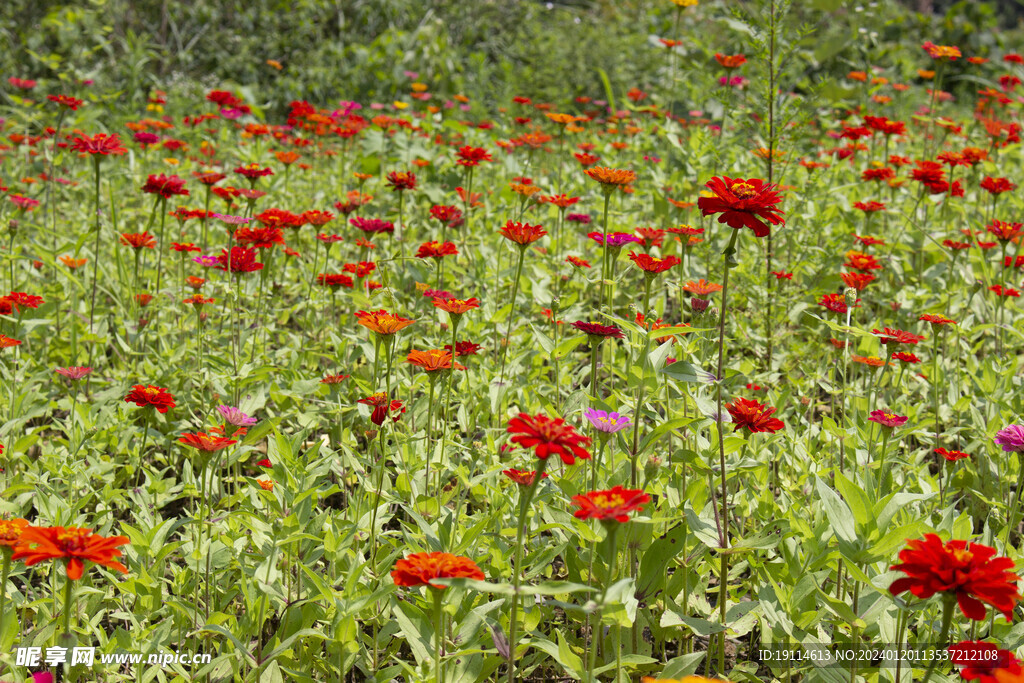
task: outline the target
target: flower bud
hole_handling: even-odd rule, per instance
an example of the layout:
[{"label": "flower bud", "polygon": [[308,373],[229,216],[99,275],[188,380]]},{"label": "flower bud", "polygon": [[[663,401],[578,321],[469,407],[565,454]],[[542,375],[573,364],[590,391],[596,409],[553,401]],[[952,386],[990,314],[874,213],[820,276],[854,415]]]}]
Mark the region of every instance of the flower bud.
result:
[{"label": "flower bud", "polygon": [[696,297],[691,297],[691,306],[694,312],[699,313],[704,313],[707,309],[709,305],[710,301]]},{"label": "flower bud", "polygon": [[845,304],[849,309],[855,306],[857,299],[857,289],[849,287],[844,290],[844,298]]}]

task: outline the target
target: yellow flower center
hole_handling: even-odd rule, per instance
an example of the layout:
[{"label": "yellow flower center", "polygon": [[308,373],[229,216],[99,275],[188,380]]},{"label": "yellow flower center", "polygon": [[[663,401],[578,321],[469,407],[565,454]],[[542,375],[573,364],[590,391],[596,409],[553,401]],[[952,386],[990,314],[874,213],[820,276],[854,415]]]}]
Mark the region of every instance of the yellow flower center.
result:
[{"label": "yellow flower center", "polygon": [[15,541],[21,536],[22,528],[11,521],[4,520],[0,520],[0,542],[7,541]]},{"label": "yellow flower center", "polygon": [[757,189],[751,184],[741,182],[733,185],[731,189],[732,193],[737,197],[741,199],[749,199],[757,194]]},{"label": "yellow flower center", "polygon": [[85,540],[92,534],[89,530],[78,528],[69,528],[57,534],[56,538],[62,548],[66,551],[76,551],[83,550],[86,546]]}]

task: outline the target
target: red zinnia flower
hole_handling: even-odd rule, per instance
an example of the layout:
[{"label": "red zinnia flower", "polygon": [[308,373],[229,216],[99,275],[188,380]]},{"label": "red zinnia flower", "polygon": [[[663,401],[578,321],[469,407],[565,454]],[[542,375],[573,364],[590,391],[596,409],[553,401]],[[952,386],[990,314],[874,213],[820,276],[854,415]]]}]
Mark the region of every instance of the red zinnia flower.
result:
[{"label": "red zinnia flower", "polygon": [[868,273],[844,273],[846,272],[840,274],[842,281],[849,287],[851,287],[859,291],[863,290],[866,286],[876,279],[875,276]]},{"label": "red zinnia flower", "polygon": [[500,228],[500,233],[509,240],[518,244],[522,248],[538,240],[549,233],[540,225],[533,225],[509,220],[504,227]]},{"label": "red zinnia flower", "polygon": [[681,260],[675,256],[671,256],[661,259],[656,258],[646,254],[637,254],[631,250],[629,257],[638,267],[647,273],[652,275],[666,272],[676,265],[680,264]]},{"label": "red zinnia flower", "polygon": [[[521,471],[516,469],[503,470],[503,474],[517,484],[521,486],[530,487],[533,483],[537,473],[532,471],[530,472]],[[542,473],[542,479],[550,476],[546,473]]]},{"label": "red zinnia flower", "polygon": [[700,197],[697,203],[704,217],[721,212],[718,222],[726,224],[735,229],[750,228],[757,237],[766,237],[770,231],[769,225],[784,225],[785,221],[781,216],[783,212],[774,206],[783,200],[778,193],[776,185],[768,184],[759,179],[732,179],[728,177],[715,177],[705,185],[714,193],[715,197]]},{"label": "red zinnia flower", "polygon": [[947,648],[952,664],[959,667],[962,681],[978,681],[978,683],[1021,683],[1024,679],[1024,670],[1022,664],[1012,652],[1001,649],[995,644],[982,641],[963,641]]},{"label": "red zinnia flower", "polygon": [[[844,295],[836,293],[824,294],[818,303],[830,311],[839,314],[845,314],[848,310]],[[860,307],[855,304],[854,308]],[[857,303],[861,300],[857,298]]]},{"label": "red zinnia flower", "polygon": [[583,447],[591,443],[591,438],[579,434],[573,426],[568,424],[562,418],[551,418],[541,414],[533,416],[521,412],[517,417],[510,420],[507,429],[508,433],[513,434],[510,441],[526,448],[534,448],[536,456],[544,460],[552,454],[557,454],[566,465],[575,464],[575,458],[590,459],[590,453]]},{"label": "red zinnia flower", "polygon": [[22,344],[22,341],[11,338],[4,335],[0,333],[0,349],[13,347]]},{"label": "red zinnia flower", "polygon": [[925,336],[916,334],[901,330],[886,327],[881,331],[873,328],[872,332],[879,337],[880,341],[883,345],[890,344],[898,345],[900,344],[915,345],[926,338]]},{"label": "red zinnia flower", "polygon": [[446,586],[433,584],[432,580],[440,578],[467,578],[482,581],[487,577],[471,559],[442,552],[433,552],[429,553],[416,553],[397,561],[391,576],[396,586],[415,587],[425,585],[436,590],[444,590]]},{"label": "red zinnia flower", "polygon": [[115,559],[121,556],[123,552],[117,548],[130,542],[127,536],[104,537],[85,528],[56,526],[50,527],[36,527],[30,526],[22,532],[11,559],[24,560],[25,566],[31,566],[47,560],[56,559],[64,560],[68,579],[77,580],[82,576],[86,560],[127,574],[127,568]]},{"label": "red zinnia flower", "polygon": [[484,148],[478,148],[470,146],[464,146],[459,148],[456,155],[458,157],[457,164],[467,167],[474,167],[479,165],[483,161],[491,161],[493,160],[488,150]]},{"label": "red zinnia flower", "polygon": [[391,335],[414,323],[414,320],[406,319],[389,313],[385,310],[373,311],[374,312],[358,311],[355,315],[359,324],[369,329],[373,332],[380,335]]},{"label": "red zinnia flower", "polygon": [[843,266],[866,273],[868,273],[872,270],[880,270],[882,266],[874,256],[859,251],[851,250],[846,253],[847,260]]},{"label": "red zinnia flower", "polygon": [[416,175],[410,172],[391,172],[386,175],[386,180],[393,191],[413,190],[416,186]]},{"label": "red zinnia flower", "polygon": [[264,264],[255,261],[258,253],[256,249],[250,249],[242,247],[232,247],[230,255],[230,265],[228,262],[228,254],[226,249],[222,249],[222,253],[216,257],[218,265],[214,266],[216,269],[227,271],[229,264],[231,273],[246,273],[258,271],[263,269]]},{"label": "red zinnia flower", "polygon": [[683,288],[686,292],[699,296],[706,296],[717,291],[721,291],[723,287],[715,283],[708,282],[701,278],[697,282],[689,281],[685,284]]},{"label": "red zinnia flower", "polygon": [[151,385],[134,385],[132,391],[124,398],[125,402],[133,402],[139,407],[154,407],[159,412],[164,414],[171,408],[175,407],[174,397],[163,388],[156,387]]},{"label": "red zinnia flower", "polygon": [[745,55],[740,54],[734,55],[725,55],[721,53],[714,53],[715,60],[723,67],[729,70],[735,69],[747,62]]},{"label": "red zinnia flower", "polygon": [[456,255],[459,253],[454,243],[450,242],[441,243],[436,241],[423,243],[419,248],[416,255],[419,258],[432,258],[439,259],[448,255]]},{"label": "red zinnia flower", "polygon": [[206,434],[202,432],[196,433],[185,433],[179,438],[178,442],[190,447],[206,452],[217,452],[233,444],[237,443],[237,441],[221,437]]},{"label": "red zinnia flower", "polygon": [[407,362],[421,368],[428,373],[431,373],[443,370],[464,370],[466,367],[454,362],[452,354],[450,350],[435,349],[434,350],[424,351],[414,350],[410,351],[407,357]]},{"label": "red zinnia flower", "polygon": [[924,314],[919,317],[919,321],[924,321],[930,323],[934,326],[948,324],[957,324],[955,321],[941,314],[936,315],[928,314]]},{"label": "red zinnia flower", "polygon": [[454,315],[461,315],[473,309],[479,308],[479,300],[475,298],[464,300],[452,298],[448,298],[434,297],[432,302],[435,307]]},{"label": "red zinnia flower", "polygon": [[48,95],[48,99],[56,103],[60,106],[76,112],[78,107],[84,104],[83,100],[70,96],[61,94],[63,95]]},{"label": "red zinnia flower", "polygon": [[621,523],[629,521],[629,513],[642,511],[645,504],[650,501],[650,496],[639,489],[626,489],[618,485],[609,490],[594,491],[581,495],[573,496],[572,501],[579,509],[572,514],[579,519],[596,519],[600,521],[613,520]]},{"label": "red zinnia flower", "polygon": [[996,195],[1016,189],[1017,185],[1013,183],[1006,178],[994,178],[990,176],[986,176],[980,183],[980,187],[993,195]]},{"label": "red zinnia flower", "polygon": [[883,202],[871,201],[866,202],[854,202],[853,207],[866,213],[878,212],[885,210],[886,206]]},{"label": "red zinnia flower", "polygon": [[591,268],[591,265],[584,259],[572,255],[566,256],[565,262],[569,263],[574,266],[578,268]]},{"label": "red zinnia flower", "polygon": [[995,557],[997,549],[980,544],[959,540],[952,540],[944,544],[937,534],[926,534],[924,539],[908,540],[908,547],[899,553],[901,564],[890,566],[908,575],[894,582],[889,588],[891,594],[896,595],[908,590],[918,598],[927,599],[940,592],[955,596],[962,612],[967,618],[977,621],[984,620],[986,613],[985,604],[990,605],[1010,620],[1015,606],[1022,597],[1016,585],[1019,579],[1011,570],[1015,564],[1008,557]]},{"label": "red zinnia flower", "polygon": [[156,245],[156,240],[154,236],[150,235],[148,231],[143,233],[122,233],[120,236],[120,241],[122,245],[129,246],[137,250],[143,248],[153,249]]},{"label": "red zinnia flower", "polygon": [[971,457],[968,453],[955,450],[949,450],[939,447],[935,449],[935,453],[941,456],[948,461],[955,461]]},{"label": "red zinnia flower", "polygon": [[166,200],[172,196],[180,195],[187,196],[191,193],[184,186],[185,180],[175,175],[168,176],[164,174],[158,175],[149,175],[147,181],[142,188],[143,193],[155,194]]},{"label": "red zinnia flower", "polygon": [[254,181],[261,177],[272,175],[274,174],[271,168],[262,168],[259,163],[250,163],[234,169],[234,172],[245,177],[251,181]]},{"label": "red zinnia flower", "polygon": [[780,420],[771,416],[777,409],[768,407],[755,400],[738,398],[732,403],[725,405],[737,429],[746,428],[753,432],[769,432],[774,433],[784,428],[784,423]]},{"label": "red zinnia flower", "polygon": [[79,136],[72,141],[75,151],[92,155],[95,159],[107,155],[122,155],[128,151],[121,146],[121,140],[117,134],[109,135],[102,132],[91,137],[85,136]]},{"label": "red zinnia flower", "polygon": [[354,281],[350,276],[343,274],[319,274],[317,277],[318,284],[335,289],[339,287],[354,288]]},{"label": "red zinnia flower", "polygon": [[406,410],[401,400],[388,400],[386,392],[378,392],[368,397],[359,400],[358,403],[375,407],[370,418],[373,423],[380,427],[390,415],[393,422],[397,422]]},{"label": "red zinnia flower", "polygon": [[572,322],[572,326],[592,337],[599,337],[603,338],[607,337],[624,338],[624,335],[621,329],[613,325],[604,325],[597,323],[580,321]]}]

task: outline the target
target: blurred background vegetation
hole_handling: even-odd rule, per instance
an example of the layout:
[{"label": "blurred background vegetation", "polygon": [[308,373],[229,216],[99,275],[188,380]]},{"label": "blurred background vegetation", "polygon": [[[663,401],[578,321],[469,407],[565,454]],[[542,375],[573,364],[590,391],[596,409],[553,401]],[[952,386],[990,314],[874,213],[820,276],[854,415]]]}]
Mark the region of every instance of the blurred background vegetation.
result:
[{"label": "blurred background vegetation", "polygon": [[[671,67],[657,37],[682,39],[673,68],[677,88],[685,88],[687,71],[712,68],[713,52],[750,53],[749,26],[757,24],[755,3],[702,0],[699,8],[683,12],[676,31],[676,6],[669,0],[562,0],[558,2],[473,0],[205,0],[199,3],[164,0],[79,0],[72,2],[5,0],[0,5],[2,86],[10,76],[40,80],[51,91],[78,92],[79,81],[94,80],[97,92],[120,92],[115,101],[131,108],[143,105],[150,90],[161,89],[173,94],[196,95],[211,88],[237,88],[262,109],[278,112],[295,98],[326,105],[341,99],[388,102],[407,93],[412,71],[435,92],[467,94],[482,111],[506,104],[514,94],[563,104],[580,95],[604,97],[603,71],[616,94],[632,88],[657,89]],[[972,1],[917,0],[865,2],[838,0],[800,0],[792,5],[789,21],[810,31],[792,46],[790,67],[793,89],[875,63],[892,63],[895,44],[918,48],[924,40],[960,46],[964,54],[997,57],[1012,48],[1020,35],[1021,6],[1018,0]],[[967,87],[956,80],[964,60],[951,69],[947,88]],[[910,80],[923,63],[906,62],[902,75]],[[852,63],[850,55],[860,55],[863,63]],[[748,12],[746,26],[736,13]]]}]

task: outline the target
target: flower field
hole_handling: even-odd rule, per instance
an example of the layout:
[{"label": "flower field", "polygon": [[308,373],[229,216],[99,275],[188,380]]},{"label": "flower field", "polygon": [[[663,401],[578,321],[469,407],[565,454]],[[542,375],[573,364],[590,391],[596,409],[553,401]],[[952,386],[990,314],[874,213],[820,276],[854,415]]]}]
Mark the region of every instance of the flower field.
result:
[{"label": "flower field", "polygon": [[[233,82],[195,92],[156,85],[136,107],[86,81],[6,74],[0,112],[0,681],[390,682],[563,681],[1024,682],[1022,490],[1024,486],[1024,218],[1021,113],[1024,57],[995,40],[835,50],[852,68],[813,86],[791,75],[814,61],[793,53],[814,31],[797,24],[789,3],[767,0],[732,14],[718,3],[666,0],[651,10],[651,82],[621,88],[600,69],[588,94],[481,101],[445,85],[439,73],[402,71],[392,97],[271,98]],[[723,22],[730,39],[694,46],[703,21]]]}]

